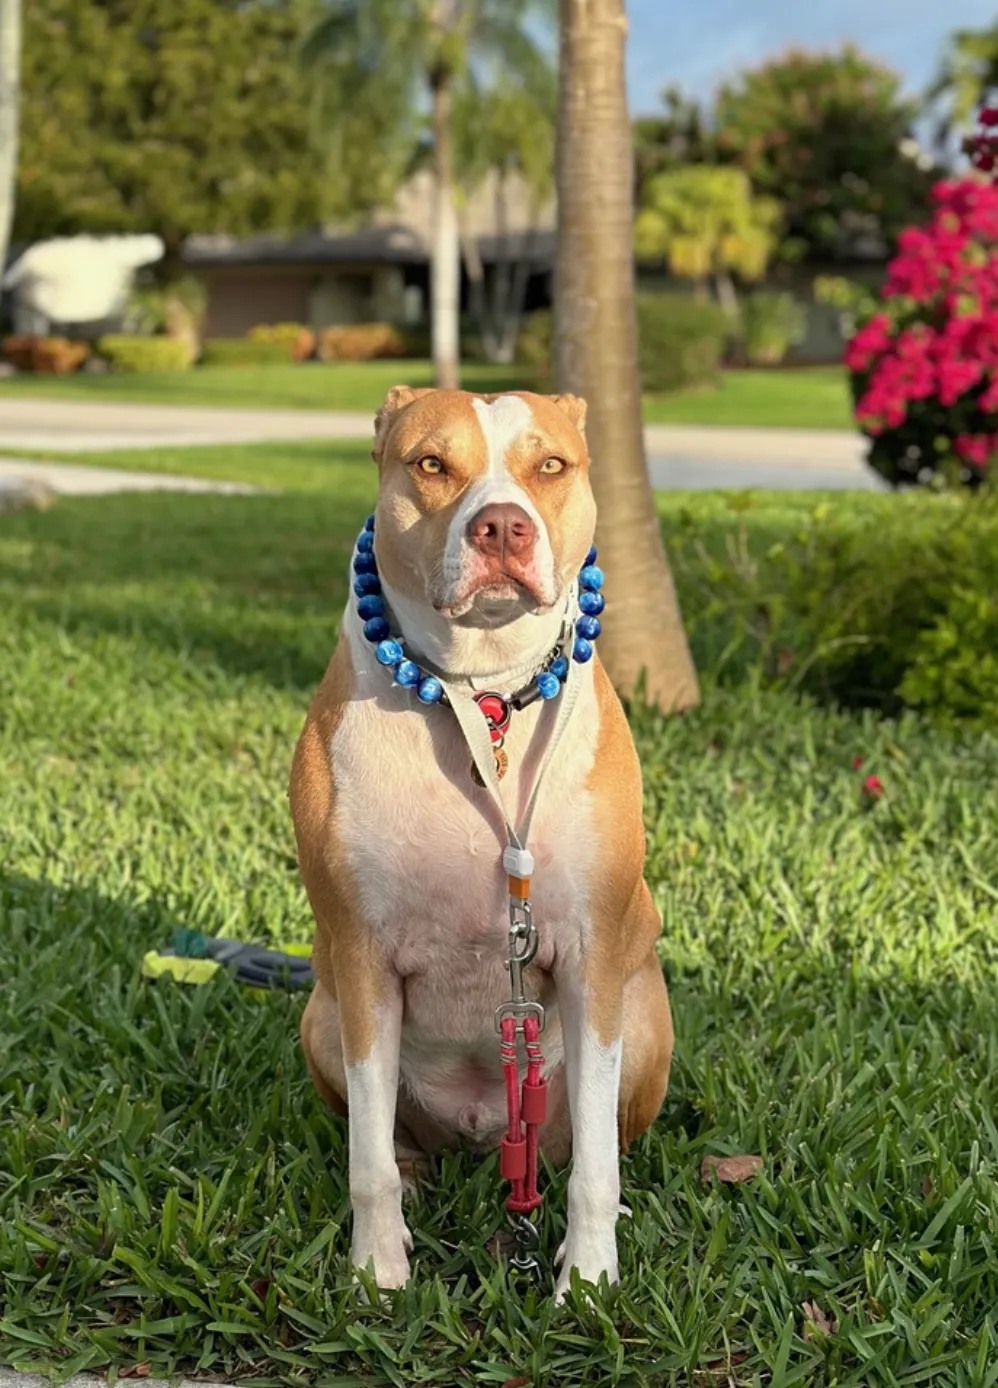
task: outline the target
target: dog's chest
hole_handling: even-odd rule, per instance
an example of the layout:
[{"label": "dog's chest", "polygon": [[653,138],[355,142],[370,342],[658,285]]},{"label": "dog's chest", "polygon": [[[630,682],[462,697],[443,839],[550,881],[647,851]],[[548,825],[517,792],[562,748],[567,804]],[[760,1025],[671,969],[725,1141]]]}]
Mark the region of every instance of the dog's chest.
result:
[{"label": "dog's chest", "polygon": [[[406,983],[407,1024],[464,1039],[491,1026],[491,1010],[508,992],[507,957],[508,899],[501,857],[506,835],[492,798],[471,779],[471,756],[453,714],[444,707],[415,707],[408,691],[390,688],[382,670],[358,671],[358,695],[347,705],[331,746],[338,847],[350,873],[359,913]],[[596,704],[591,679],[585,679],[570,724],[544,777],[528,841],[536,862],[532,896],[540,944],[533,978],[551,969],[557,951],[579,948],[588,923],[586,870],[588,846],[593,842],[593,807],[587,785],[596,747]],[[515,715],[506,742],[510,768],[501,785],[515,825],[529,792],[554,709],[534,707]]]}]

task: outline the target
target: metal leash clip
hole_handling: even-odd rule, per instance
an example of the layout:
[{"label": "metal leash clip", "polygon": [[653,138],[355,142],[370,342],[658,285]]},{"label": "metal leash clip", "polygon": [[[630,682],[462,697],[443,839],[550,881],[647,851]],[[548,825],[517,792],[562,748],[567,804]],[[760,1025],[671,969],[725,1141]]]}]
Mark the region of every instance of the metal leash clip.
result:
[{"label": "metal leash clip", "polygon": [[503,1019],[510,1016],[516,1019],[518,1032],[522,1031],[522,1023],[527,1016],[536,1018],[539,1030],[543,1030],[545,1023],[544,1008],[540,1003],[526,998],[523,985],[523,971],[535,958],[538,946],[538,937],[532,921],[530,901],[510,898],[509,907],[510,928],[509,933],[509,956],[507,962],[511,986],[511,997],[495,1009],[495,1030],[500,1033]]},{"label": "metal leash clip", "polygon": [[537,1225],[533,1223],[528,1215],[508,1212],[508,1220],[517,1244],[517,1251],[510,1259],[510,1264],[520,1272],[535,1273],[540,1271],[540,1263],[538,1255],[541,1243],[540,1231]]}]

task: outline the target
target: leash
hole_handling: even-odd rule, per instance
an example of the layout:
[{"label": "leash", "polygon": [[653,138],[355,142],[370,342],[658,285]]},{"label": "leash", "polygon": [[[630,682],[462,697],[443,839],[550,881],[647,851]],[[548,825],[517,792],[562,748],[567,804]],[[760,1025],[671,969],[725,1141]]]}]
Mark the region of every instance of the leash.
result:
[{"label": "leash", "polygon": [[[507,1131],[500,1149],[500,1174],[512,1187],[504,1205],[518,1247],[511,1264],[524,1272],[539,1271],[539,1229],[529,1216],[541,1206],[543,1198],[538,1189],[539,1130],[546,1118],[547,1084],[539,1038],[545,1024],[544,1006],[524,995],[523,972],[537,954],[538,938],[532,915],[531,884],[535,863],[527,845],[531,823],[543,779],[572,715],[579,693],[579,680],[570,658],[554,725],[519,828],[512,823],[502,795],[489,715],[474,696],[446,682],[443,687],[470,751],[479,776],[500,812],[508,841],[501,858],[507,877],[509,924],[509,953],[510,997],[496,1008],[495,1025],[500,1037],[500,1053],[504,1071],[507,1105]],[[573,634],[571,614],[577,598],[575,584],[569,592],[560,644],[570,653]],[[526,1075],[521,1089],[516,1041],[522,1035],[527,1061]]]}]

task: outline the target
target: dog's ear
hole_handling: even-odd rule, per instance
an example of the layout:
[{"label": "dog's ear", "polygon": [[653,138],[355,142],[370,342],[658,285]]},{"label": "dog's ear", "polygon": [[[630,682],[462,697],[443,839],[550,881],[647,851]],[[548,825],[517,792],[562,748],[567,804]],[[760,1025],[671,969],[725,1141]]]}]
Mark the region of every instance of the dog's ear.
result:
[{"label": "dog's ear", "polygon": [[431,388],[421,388],[415,389],[405,385],[396,385],[389,389],[381,406],[377,412],[374,423],[374,442],[372,450],[372,456],[376,462],[380,462],[388,433],[394,421],[401,412],[416,399],[430,392]]},{"label": "dog's ear", "polygon": [[547,397],[567,414],[580,434],[585,438],[585,430],[587,411],[587,403],[585,399],[571,394],[558,394]]}]

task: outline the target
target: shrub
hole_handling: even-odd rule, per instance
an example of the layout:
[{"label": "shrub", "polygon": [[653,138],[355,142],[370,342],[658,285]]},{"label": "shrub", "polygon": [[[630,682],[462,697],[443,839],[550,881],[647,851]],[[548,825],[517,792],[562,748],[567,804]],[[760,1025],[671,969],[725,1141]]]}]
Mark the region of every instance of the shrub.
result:
[{"label": "shrub", "polygon": [[4,338],[2,345],[2,354],[17,370],[39,374],[65,375],[77,371],[88,358],[90,351],[86,343],[60,338],[49,338],[20,335]]},{"label": "shrub", "polygon": [[110,370],[117,373],[139,374],[185,370],[192,365],[191,345],[185,341],[165,336],[145,336],[107,335],[99,339],[96,345],[99,355],[108,362]]},{"label": "shrub", "polygon": [[998,449],[998,190],[966,179],[938,183],[933,190],[934,213],[928,228],[911,228],[900,235],[898,255],[889,264],[880,310],[869,318],[849,343],[844,358],[851,375],[857,421],[870,441],[869,462],[893,485],[962,483],[974,489],[981,484]]},{"label": "shrub", "polygon": [[207,366],[250,367],[285,364],[290,360],[287,345],[278,341],[262,341],[244,338],[240,339],[207,339],[201,346],[201,364]]},{"label": "shrub", "polygon": [[309,359],[314,355],[317,344],[316,334],[306,326],[295,323],[281,323],[270,325],[259,325],[251,329],[248,335],[248,339],[255,342],[273,342],[281,344],[286,350],[287,355],[292,361],[301,362]]},{"label": "shrub", "polygon": [[[667,392],[712,383],[719,370],[728,328],[727,318],[719,307],[681,294],[646,294],[636,295],[642,391],[649,393]],[[526,320],[518,338],[517,359],[523,365],[533,367],[540,383],[549,382],[552,372],[553,326],[551,313],[545,310],[533,313]]]},{"label": "shrub", "polygon": [[317,354],[322,361],[362,361],[386,358],[399,358],[405,356],[406,344],[404,335],[393,325],[384,323],[367,323],[363,324],[330,326],[320,331]]},{"label": "shrub", "polygon": [[789,349],[803,341],[806,329],[806,309],[790,292],[761,290],[753,293],[746,298],[742,306],[742,327],[744,355],[749,365],[777,365],[783,361]]},{"label": "shrub", "polygon": [[553,368],[553,316],[550,310],[538,310],[527,316],[521,326],[517,341],[516,356],[517,363],[532,369],[536,375],[538,386],[549,384]]},{"label": "shrub", "polygon": [[728,320],[719,306],[677,293],[641,293],[636,297],[642,390],[647,393],[661,393],[712,384],[719,371],[728,330]]},{"label": "shrub", "polygon": [[753,514],[757,504],[750,495],[729,499],[731,521],[723,543],[689,513],[669,544],[698,656],[738,677],[753,669],[764,682],[797,687],[846,706],[871,706],[891,715],[912,706],[942,723],[966,722],[998,728],[998,503],[964,497],[857,498],[800,510],[801,501],[791,498],[779,504],[794,510],[794,519]]}]

